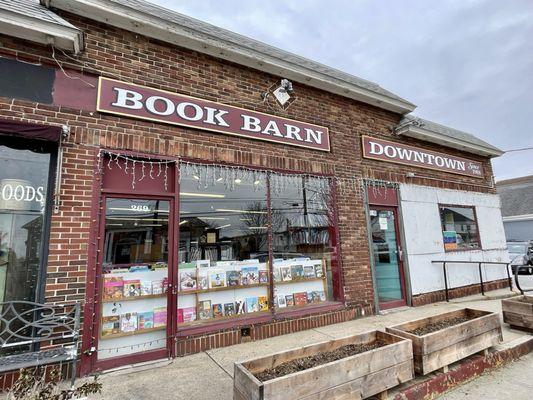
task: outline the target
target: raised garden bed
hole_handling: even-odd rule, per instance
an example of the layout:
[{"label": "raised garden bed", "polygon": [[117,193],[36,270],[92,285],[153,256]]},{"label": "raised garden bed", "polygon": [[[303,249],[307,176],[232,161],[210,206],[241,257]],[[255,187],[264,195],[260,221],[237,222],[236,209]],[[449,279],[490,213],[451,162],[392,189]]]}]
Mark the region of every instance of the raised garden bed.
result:
[{"label": "raised garden bed", "polygon": [[502,306],[504,322],[510,324],[512,327],[533,332],[533,296],[529,296],[519,296],[502,300]]},{"label": "raised garden bed", "polygon": [[440,369],[446,370],[449,365],[478,352],[486,350],[502,341],[502,335],[501,326],[498,314],[489,312],[465,308],[463,309],[413,321],[387,328],[388,332],[412,340],[413,346],[415,372],[424,375],[430,372]]},{"label": "raised garden bed", "polygon": [[409,340],[384,332],[375,331],[307,346],[235,364],[234,371],[234,400],[345,400],[351,400],[374,396],[413,378],[412,344]]}]

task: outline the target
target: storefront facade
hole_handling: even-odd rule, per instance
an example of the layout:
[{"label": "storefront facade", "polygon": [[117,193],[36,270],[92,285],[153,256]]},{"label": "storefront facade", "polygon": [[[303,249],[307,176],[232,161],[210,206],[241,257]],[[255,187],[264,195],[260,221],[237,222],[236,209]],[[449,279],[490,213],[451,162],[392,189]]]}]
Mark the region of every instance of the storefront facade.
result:
[{"label": "storefront facade", "polygon": [[[500,206],[493,187],[490,159],[498,149],[434,142],[429,130],[414,135],[403,116],[415,106],[375,85],[364,87],[345,74],[325,83],[311,73],[288,68],[271,70],[273,62],[232,55],[221,40],[199,47],[191,41],[175,46],[188,20],[161,19],[153,31],[135,32],[121,29],[124,5],[102,0],[107,9],[107,23],[98,22],[102,17],[77,2],[49,1],[55,12],[83,33],[85,48],[68,52],[28,43],[28,38],[2,37],[0,67],[11,70],[11,80],[20,83],[0,92],[0,118],[21,124],[60,127],[67,133],[58,144],[45,141],[52,155],[37,168],[49,178],[48,186],[13,172],[0,177],[7,195],[9,180],[20,179],[18,185],[48,196],[50,228],[41,228],[47,277],[35,280],[43,285],[45,302],[84,301],[82,374],[137,362],[184,355],[250,340],[256,340],[351,319],[388,308],[438,301],[443,286],[432,260],[449,257],[503,260],[506,256],[503,230],[494,229]],[[291,78],[294,91],[288,107],[281,107],[272,93],[282,78]],[[34,90],[20,90],[38,74],[23,69],[35,68],[50,80]],[[478,282],[466,269],[454,286],[468,288]],[[487,279],[497,287],[503,278],[499,272],[487,271]],[[173,25],[170,36],[160,36],[165,23]],[[152,17],[157,8],[134,11]],[[0,161],[15,165],[7,151]],[[276,56],[257,44],[264,57]],[[218,58],[213,56],[213,46],[219,46]],[[41,64],[29,68],[25,61]],[[13,149],[4,139],[0,145]]]}]

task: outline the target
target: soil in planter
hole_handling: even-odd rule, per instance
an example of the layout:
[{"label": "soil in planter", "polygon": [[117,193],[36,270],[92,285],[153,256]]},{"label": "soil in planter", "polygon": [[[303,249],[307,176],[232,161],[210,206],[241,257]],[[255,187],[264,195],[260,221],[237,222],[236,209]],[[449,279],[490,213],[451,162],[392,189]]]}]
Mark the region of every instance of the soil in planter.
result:
[{"label": "soil in planter", "polygon": [[476,316],[462,316],[460,317],[451,318],[436,322],[427,324],[427,325],[412,330],[406,331],[418,336],[421,336],[444,329],[476,318]]},{"label": "soil in planter", "polygon": [[259,380],[263,382],[283,376],[308,369],[334,361],[338,360],[385,346],[387,343],[380,341],[375,341],[370,343],[355,345],[356,344],[342,346],[332,351],[318,353],[310,356],[297,359],[281,364],[279,366],[256,373],[253,375]]}]

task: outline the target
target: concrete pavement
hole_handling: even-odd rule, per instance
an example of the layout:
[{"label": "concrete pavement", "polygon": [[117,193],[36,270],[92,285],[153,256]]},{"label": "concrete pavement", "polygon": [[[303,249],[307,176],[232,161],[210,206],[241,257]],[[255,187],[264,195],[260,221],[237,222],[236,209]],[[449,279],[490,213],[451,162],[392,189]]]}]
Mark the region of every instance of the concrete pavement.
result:
[{"label": "concrete pavement", "polygon": [[[466,307],[470,307],[490,311],[501,312],[501,299],[493,299],[510,294],[508,290],[488,292],[488,299],[478,295],[454,300],[449,303],[442,302],[415,308],[406,308],[382,315],[368,317],[315,329],[254,342],[245,343],[229,347],[211,350],[195,355],[154,363],[124,368],[101,375],[100,379],[103,384],[103,392],[99,399],[112,400],[124,399],[163,400],[169,399],[178,400],[232,400],[232,379],[234,362],[278,352],[305,345],[373,330],[404,322]],[[504,344],[518,341],[528,335],[524,333],[509,329],[508,325],[503,325]]]},{"label": "concrete pavement", "polygon": [[529,400],[533,398],[533,353],[530,353],[521,359],[502,368],[490,372],[439,397],[439,399],[448,400],[482,399],[487,400],[500,400],[504,399],[515,400]]}]

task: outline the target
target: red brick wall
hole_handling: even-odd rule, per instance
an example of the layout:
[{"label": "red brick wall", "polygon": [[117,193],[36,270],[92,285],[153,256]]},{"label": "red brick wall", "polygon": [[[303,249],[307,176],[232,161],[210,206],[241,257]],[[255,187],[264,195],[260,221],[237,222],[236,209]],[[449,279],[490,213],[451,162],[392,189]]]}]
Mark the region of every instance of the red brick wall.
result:
[{"label": "red brick wall", "polygon": [[[390,130],[402,116],[352,100],[294,83],[297,100],[287,112],[262,102],[260,94],[281,78],[163,43],[62,12],[67,19],[86,32],[86,50],[82,55],[68,58],[57,51],[55,55],[64,67],[238,106],[327,126],[330,130],[331,152],[327,153],[178,127],[60,107],[49,106],[0,97],[0,116],[31,122],[70,125],[72,132],[64,145],[65,152],[60,211],[52,216],[52,223],[46,296],[48,301],[84,299],[87,268],[94,268],[94,254],[89,256],[92,237],[90,233],[96,222],[91,216],[91,210],[94,157],[99,147],[128,150],[286,170],[333,174],[338,177],[364,177],[403,182],[407,171],[414,171],[432,178],[461,181],[461,185],[437,180],[411,179],[411,183],[459,189],[493,192],[493,190],[468,184],[490,184],[491,166],[486,159],[452,150],[445,151],[484,162],[486,175],[484,180],[361,159],[360,135],[376,135],[395,140]],[[365,216],[362,197],[352,188],[338,193],[339,226],[345,295],[348,305],[371,308],[373,304],[373,292],[369,262]],[[0,55],[9,57],[55,65],[49,48],[0,35]],[[437,146],[402,138],[406,142],[430,149],[443,151]]]}]

